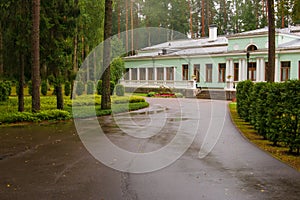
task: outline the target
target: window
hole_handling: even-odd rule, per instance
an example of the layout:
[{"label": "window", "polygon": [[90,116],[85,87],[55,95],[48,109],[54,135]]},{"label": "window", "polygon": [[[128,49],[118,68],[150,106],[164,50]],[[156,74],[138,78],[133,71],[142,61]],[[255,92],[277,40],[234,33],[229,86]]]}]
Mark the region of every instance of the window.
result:
[{"label": "window", "polygon": [[182,65],[182,79],[184,80],[188,80],[189,78],[189,74],[188,65]]},{"label": "window", "polygon": [[196,82],[200,82],[200,64],[195,64],[194,67],[194,73],[196,80]]},{"label": "window", "polygon": [[132,68],[131,71],[131,80],[137,80],[137,68]]},{"label": "window", "polygon": [[126,68],[126,70],[124,76],[124,80],[129,80],[129,68]]},{"label": "window", "polygon": [[256,81],[256,62],[250,62],[248,66],[248,79],[252,81]]},{"label": "window", "polygon": [[152,68],[148,68],[148,80],[154,80],[154,69]]},{"label": "window", "polygon": [[157,80],[164,80],[164,68],[157,68]]},{"label": "window", "polygon": [[220,82],[224,83],[226,80],[225,76],[226,74],[226,64],[224,63],[220,63],[219,66],[219,82]]},{"label": "window", "polygon": [[140,68],[139,70],[140,76],[139,80],[146,80],[146,69],[144,68]]},{"label": "window", "polygon": [[239,63],[234,63],[234,81],[239,81]]},{"label": "window", "polygon": [[290,79],[290,61],[283,61],[285,62],[281,62],[281,81],[286,81]]},{"label": "window", "polygon": [[174,80],[174,67],[168,67],[167,70],[167,80]]},{"label": "window", "polygon": [[252,51],[254,51],[258,49],[257,46],[253,45],[251,45],[247,48],[247,52]]},{"label": "window", "polygon": [[206,64],[206,82],[212,82],[212,64]]}]

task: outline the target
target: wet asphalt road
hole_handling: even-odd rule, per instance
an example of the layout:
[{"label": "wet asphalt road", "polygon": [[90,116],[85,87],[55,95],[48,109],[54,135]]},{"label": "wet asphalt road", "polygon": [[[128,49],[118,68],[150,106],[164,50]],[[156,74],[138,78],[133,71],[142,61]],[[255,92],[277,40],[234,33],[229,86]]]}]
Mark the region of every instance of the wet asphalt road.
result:
[{"label": "wet asphalt road", "polygon": [[[180,103],[175,99],[149,99],[151,105],[149,109],[138,111],[130,115],[120,115],[112,117],[100,117],[99,122],[106,135],[115,145],[130,152],[145,153],[157,151],[174,140],[179,131],[188,134],[196,130],[197,134],[188,150],[175,162],[159,170],[151,172],[136,174],[117,171],[106,166],[92,156],[85,147],[77,133],[74,123],[68,122],[49,125],[36,125],[24,127],[0,128],[0,199],[20,199],[24,200],[43,199],[66,199],[127,200],[175,200],[179,199],[236,200],[300,199],[300,173],[270,156],[257,148],[242,137],[232,124],[227,107],[227,102],[189,99],[182,99]],[[152,124],[148,131],[143,131],[136,128],[150,123],[155,119],[161,119],[163,126]],[[139,138],[126,134],[126,131],[134,133],[134,129],[139,134],[157,133],[149,137]],[[87,129],[91,128],[88,120],[83,121]],[[178,143],[174,151],[178,151],[183,143]],[[191,109],[182,110],[187,104]],[[150,161],[144,166],[153,165]],[[118,161],[111,163],[112,168]],[[134,121],[135,127],[130,125]],[[172,155],[166,154],[166,158]]]}]

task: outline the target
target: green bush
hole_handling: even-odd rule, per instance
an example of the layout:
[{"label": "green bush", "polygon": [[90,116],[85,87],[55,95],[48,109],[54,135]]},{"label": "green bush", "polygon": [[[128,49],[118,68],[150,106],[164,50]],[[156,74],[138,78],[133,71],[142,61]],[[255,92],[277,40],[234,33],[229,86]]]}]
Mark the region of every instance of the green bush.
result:
[{"label": "green bush", "polygon": [[184,97],[182,93],[175,93],[176,98],[183,98]]},{"label": "green bush", "polygon": [[125,89],[123,85],[119,84],[117,84],[116,87],[116,95],[119,96],[124,96],[125,94]]},{"label": "green bush", "polygon": [[65,82],[64,86],[64,90],[65,96],[70,96],[71,92],[71,84],[68,80],[67,82]]},{"label": "green bush", "polygon": [[10,87],[9,86],[6,82],[0,82],[0,102],[7,101],[9,98]]},{"label": "green bush", "polygon": [[97,93],[98,95],[102,95],[102,80],[99,80],[97,84]]},{"label": "green bush", "polygon": [[237,91],[237,107],[240,117],[251,123],[258,132],[261,135],[266,139],[270,140],[275,145],[284,145],[290,149],[290,152],[295,152],[300,153],[300,80],[292,80],[282,83],[259,83],[253,84],[248,81],[245,81],[238,84]]},{"label": "green bush", "polygon": [[115,83],[116,82],[110,81],[110,94],[113,95],[114,95]]},{"label": "green bush", "polygon": [[250,118],[249,113],[249,107],[251,103],[250,94],[251,96],[251,91],[253,86],[253,82],[249,80],[248,80],[246,81],[245,81],[238,83],[236,90],[237,105],[237,109],[239,116],[248,122],[249,122]]},{"label": "green bush", "polygon": [[88,81],[87,84],[87,94],[89,95],[94,94],[94,86],[95,88],[94,83],[93,81]]},{"label": "green bush", "polygon": [[83,82],[82,81],[78,81],[76,85],[76,90],[75,90],[77,95],[79,96],[83,94],[85,90],[85,86]]},{"label": "green bush", "polygon": [[44,80],[43,82],[42,80],[41,87],[41,94],[44,96],[48,95],[47,94],[48,88],[47,83],[48,82]]},{"label": "green bush", "polygon": [[29,81],[27,87],[28,85],[28,91],[29,95],[32,95],[32,81]]},{"label": "green bush", "polygon": [[152,97],[156,95],[158,93],[154,92],[149,92],[147,95],[147,97]]},{"label": "green bush", "polygon": [[12,91],[12,82],[10,81],[5,81],[4,84],[5,82],[8,92],[9,97],[10,96]]}]

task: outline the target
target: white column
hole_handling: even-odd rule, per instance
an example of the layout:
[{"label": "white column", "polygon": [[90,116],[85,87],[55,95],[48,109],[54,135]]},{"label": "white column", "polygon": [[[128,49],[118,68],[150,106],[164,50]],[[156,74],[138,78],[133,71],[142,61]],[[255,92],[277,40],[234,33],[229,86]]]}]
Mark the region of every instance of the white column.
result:
[{"label": "white column", "polygon": [[230,60],[228,60],[230,59],[226,60],[226,78],[227,80],[227,76],[231,75],[230,68]]},{"label": "white column", "polygon": [[140,78],[140,68],[137,68],[137,79],[139,82]]},{"label": "white column", "polygon": [[256,81],[259,82],[261,81],[261,65],[260,58],[257,58],[256,61]]},{"label": "white column", "polygon": [[167,79],[167,68],[165,66],[163,69],[164,77],[164,81],[168,80]]},{"label": "white column", "polygon": [[129,79],[131,82],[132,78],[132,68],[129,68]]},{"label": "white column", "polygon": [[242,63],[242,67],[241,65],[242,71],[242,78],[243,82],[245,80],[247,80],[247,64],[246,59],[242,59],[241,61]]},{"label": "white column", "polygon": [[230,59],[230,66],[229,64],[230,67],[229,72],[232,77],[232,80],[234,80],[234,63],[233,59]]},{"label": "white column", "polygon": [[157,78],[157,69],[158,68],[154,67],[154,79],[156,82]]},{"label": "white column", "polygon": [[148,81],[148,68],[145,68],[145,80]]},{"label": "white column", "polygon": [[265,62],[264,58],[261,58],[261,81],[265,81]]},{"label": "white column", "polygon": [[239,75],[238,77],[239,77],[238,81],[243,81],[243,76],[242,78],[243,72],[242,60],[240,58],[239,61],[239,73],[238,71]]},{"label": "white column", "polygon": [[173,67],[173,71],[174,75],[173,78],[175,82],[176,80],[176,75],[177,71],[176,73],[177,67]]},{"label": "white column", "polygon": [[275,75],[274,80],[275,82],[279,82],[280,81],[279,76],[280,78],[279,64],[278,66],[279,62],[278,64],[278,58],[276,58],[275,61]]}]

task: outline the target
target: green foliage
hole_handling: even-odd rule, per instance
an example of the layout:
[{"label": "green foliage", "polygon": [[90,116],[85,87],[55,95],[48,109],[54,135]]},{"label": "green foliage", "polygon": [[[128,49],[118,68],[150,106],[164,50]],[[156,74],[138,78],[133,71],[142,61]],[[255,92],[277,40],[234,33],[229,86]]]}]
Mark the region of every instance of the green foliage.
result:
[{"label": "green foliage", "polygon": [[70,96],[71,92],[71,84],[68,80],[67,82],[65,82],[64,86],[64,90],[65,96]]},{"label": "green foliage", "polygon": [[158,93],[154,92],[149,92],[147,95],[147,97],[153,97]]},{"label": "green foliage", "polygon": [[30,95],[32,95],[32,81],[29,81],[27,85],[28,89],[29,96]]},{"label": "green foliage", "polygon": [[83,82],[82,81],[78,81],[75,86],[77,88],[75,90],[77,95],[79,96],[83,94],[85,90],[85,86]]},{"label": "green foliage", "polygon": [[92,81],[88,81],[87,84],[87,93],[88,95],[93,94],[94,94],[95,86],[94,87],[94,82]]},{"label": "green foliage", "polygon": [[118,82],[122,77],[125,70],[125,64],[122,58],[118,57],[114,59],[111,64],[111,80],[115,82],[115,83],[119,83]]},{"label": "green foliage", "polygon": [[116,87],[116,95],[119,96],[124,96],[125,94],[125,89],[123,85],[119,84],[117,84]]},{"label": "green foliage", "polygon": [[279,144],[288,146],[291,152],[297,152],[299,155],[300,147],[300,81],[296,80],[294,80],[281,83],[260,83],[252,84],[247,81],[239,83],[237,89],[237,106],[240,117],[251,123],[261,136],[273,142],[274,146]]},{"label": "green foliage", "polygon": [[251,103],[250,94],[251,96],[251,91],[254,83],[249,80],[246,81],[238,83],[236,90],[237,90],[236,94],[237,100],[237,108],[239,116],[247,121],[249,121],[249,107]]},{"label": "green foliage", "polygon": [[176,98],[183,98],[184,97],[182,93],[175,93]]},{"label": "green foliage", "polygon": [[97,84],[97,93],[98,95],[102,95],[102,80],[99,80]]},{"label": "green foliage", "polygon": [[114,95],[115,83],[114,81],[110,81],[110,94],[113,95]]},{"label": "green foliage", "polygon": [[43,80],[45,81],[42,81],[41,86],[41,94],[45,96],[47,95],[48,88],[47,81]]},{"label": "green foliage", "polygon": [[0,102],[5,101],[7,101],[9,98],[10,93],[11,89],[10,83],[9,85],[8,82],[0,82]]}]

